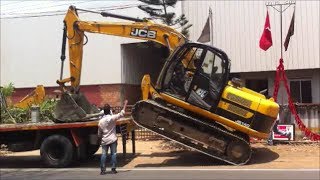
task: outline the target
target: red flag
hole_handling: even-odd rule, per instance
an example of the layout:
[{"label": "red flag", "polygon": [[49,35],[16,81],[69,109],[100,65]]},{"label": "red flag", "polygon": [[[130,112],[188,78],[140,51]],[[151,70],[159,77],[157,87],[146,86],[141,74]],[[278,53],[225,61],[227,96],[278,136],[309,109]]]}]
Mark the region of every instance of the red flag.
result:
[{"label": "red flag", "polygon": [[269,15],[267,10],[267,14],[265,22],[264,30],[260,39],[259,44],[260,48],[266,51],[267,50],[272,46],[272,40],[271,29],[269,19]]}]

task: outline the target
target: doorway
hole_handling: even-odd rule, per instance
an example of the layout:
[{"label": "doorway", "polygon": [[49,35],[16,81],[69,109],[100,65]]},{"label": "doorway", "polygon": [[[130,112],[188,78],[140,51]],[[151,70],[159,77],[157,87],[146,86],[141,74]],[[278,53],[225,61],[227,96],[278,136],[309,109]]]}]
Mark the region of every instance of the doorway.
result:
[{"label": "doorway", "polygon": [[248,88],[257,92],[262,92],[260,91],[267,90],[262,94],[267,95],[268,95],[268,79],[246,79],[245,84],[246,88]]}]

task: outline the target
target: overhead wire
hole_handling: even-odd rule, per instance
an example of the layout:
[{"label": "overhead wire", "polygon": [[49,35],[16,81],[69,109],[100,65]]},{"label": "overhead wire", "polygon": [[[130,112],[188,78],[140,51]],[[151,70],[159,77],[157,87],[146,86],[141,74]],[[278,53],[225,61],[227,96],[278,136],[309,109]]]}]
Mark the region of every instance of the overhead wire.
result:
[{"label": "overhead wire", "polygon": [[[34,12],[30,12],[14,13],[1,13],[1,15],[24,15],[24,14],[28,15],[32,14],[32,15],[36,14],[49,13],[61,12],[65,12],[65,9],[61,10],[47,11]],[[101,7],[102,8],[109,8],[116,7],[131,6],[137,5],[136,3],[134,4],[118,5],[113,6]],[[88,9],[95,9],[98,7],[93,7],[95,8],[85,8]],[[68,4],[64,4],[67,5],[71,5],[70,3],[66,3]],[[79,3],[74,5],[78,6],[78,4],[81,4]],[[89,2],[93,2],[95,1],[91,1]]]},{"label": "overhead wire", "polygon": [[10,2],[6,4],[1,4],[1,7],[9,5],[16,4],[24,2],[25,1],[19,1],[17,2]]},{"label": "overhead wire", "polygon": [[[6,14],[11,14],[18,11],[33,11],[39,9],[53,8],[56,7],[68,5],[71,3],[69,2],[67,3],[59,4],[48,6],[46,6],[34,8],[21,10],[20,8],[14,11],[6,12]],[[80,1],[82,2],[77,2],[77,4],[87,3],[90,2],[94,2],[92,1]]]},{"label": "overhead wire", "polygon": [[[24,13],[24,16],[20,16],[6,17],[1,17],[0,19],[9,19],[26,18],[43,17],[54,16],[65,15],[65,10],[61,11],[42,12],[40,14],[38,13],[29,13],[31,14]],[[108,7],[104,7],[88,8],[86,9],[97,10],[108,10],[113,11],[111,10],[127,9],[131,8],[138,7],[138,5],[127,5],[120,7],[120,6],[112,8],[110,6]],[[83,14],[88,12],[84,12],[80,11],[77,13]],[[41,14],[43,13],[48,13],[46,14]]]},{"label": "overhead wire", "polygon": [[[67,3],[55,5],[47,6],[40,7],[21,10],[21,8],[27,7],[31,7],[29,6],[19,7],[19,10],[12,11],[8,12],[1,13],[1,15],[9,15],[22,14],[24,13],[14,13],[20,11],[20,12],[23,11],[33,11],[39,9],[53,8],[65,5],[70,5],[74,4],[76,5],[84,3],[100,2],[96,0],[93,1],[72,1]],[[34,13],[40,13],[38,12],[31,12]],[[115,5],[117,6],[113,6],[116,7],[120,5]]]},{"label": "overhead wire", "polygon": [[[18,7],[14,6],[16,7],[6,8],[6,11],[15,10],[19,9],[20,10],[24,8],[30,7],[33,6],[37,6],[43,4],[43,2],[41,2],[37,4],[30,4],[26,5],[26,2],[21,2],[19,3],[24,3],[24,6],[20,6]],[[30,2],[35,3],[31,1],[26,1],[29,3]]]},{"label": "overhead wire", "polygon": [[[35,12],[27,13],[19,13],[9,14],[12,15],[32,15],[39,14],[50,13],[54,13],[65,12],[65,8],[64,10],[60,10],[48,11]],[[95,9],[101,9],[106,8],[104,9],[111,8],[116,8],[120,7],[119,8],[132,6],[136,7],[138,5],[136,4],[129,4],[125,5],[122,5],[118,6],[120,5],[114,6],[98,7],[85,8],[89,10],[92,9],[90,10]],[[4,15],[6,14],[1,14]]]}]

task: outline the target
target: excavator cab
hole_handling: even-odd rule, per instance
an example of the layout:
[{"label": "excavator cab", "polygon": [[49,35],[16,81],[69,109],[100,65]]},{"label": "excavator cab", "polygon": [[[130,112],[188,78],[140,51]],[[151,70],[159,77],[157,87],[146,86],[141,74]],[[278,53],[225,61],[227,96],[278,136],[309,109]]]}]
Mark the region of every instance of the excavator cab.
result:
[{"label": "excavator cab", "polygon": [[207,110],[214,111],[219,101],[229,75],[229,61],[227,55],[223,52],[213,47],[202,44],[194,43],[186,43],[175,52],[168,64],[164,68],[166,72],[158,78],[163,79],[161,87],[163,92],[184,101]]},{"label": "excavator cab", "polygon": [[149,96],[144,96],[143,100],[136,103],[132,110],[132,116],[135,122],[141,126],[186,146],[220,160],[236,165],[244,164],[249,161],[252,153],[250,145],[249,137],[266,138],[278,112],[279,106],[271,99],[267,99],[262,95],[251,90],[245,88],[233,81],[228,82],[228,78],[230,71],[230,63],[228,57],[222,50],[203,44],[187,42],[175,50],[166,62],[158,78],[156,86],[153,87],[149,81],[148,76],[145,76],[142,82],[142,93],[147,91],[144,89],[149,89]]}]

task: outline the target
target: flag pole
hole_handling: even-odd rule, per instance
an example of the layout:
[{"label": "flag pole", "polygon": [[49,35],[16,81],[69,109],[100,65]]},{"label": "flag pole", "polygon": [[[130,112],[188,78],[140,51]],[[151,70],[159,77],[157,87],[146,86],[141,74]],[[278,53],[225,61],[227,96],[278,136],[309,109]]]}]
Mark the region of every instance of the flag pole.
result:
[{"label": "flag pole", "polygon": [[[297,4],[296,3],[295,1],[288,1],[284,3],[274,2],[276,3],[266,3],[266,7],[270,6],[278,11],[280,14],[281,44],[281,59],[279,60],[279,64],[276,70],[276,74],[274,84],[274,90],[273,97],[276,102],[277,102],[277,98],[279,90],[280,82],[281,81],[283,81],[288,97],[288,102],[289,108],[291,112],[294,116],[295,121],[298,126],[305,134],[305,136],[309,137],[311,140],[318,141],[320,140],[320,134],[315,133],[313,132],[305,126],[303,121],[300,118],[297,112],[294,104],[291,97],[290,89],[288,83],[288,79],[285,73],[282,56],[282,44],[282,14],[287,8],[293,4]],[[295,12],[295,6],[294,8],[294,12],[290,25],[288,32],[287,37],[290,36],[289,39],[290,41],[290,37],[293,35],[293,31],[289,34],[291,26],[291,23],[294,22]],[[280,10],[277,9],[276,6],[280,6]],[[283,9],[284,8],[282,7],[286,5],[288,6]],[[287,43],[286,48],[287,50],[288,45]],[[295,26],[292,23],[293,27]]]},{"label": "flag pole", "polygon": [[212,12],[212,10],[210,6],[209,8],[209,14],[210,28],[210,32],[209,30],[210,34],[210,45],[213,46],[213,31],[212,33],[213,27]]},{"label": "flag pole", "polygon": [[280,5],[280,36],[281,40],[280,41],[281,45],[280,43],[281,51],[281,59],[283,59],[283,50],[282,43],[283,45],[282,41],[283,43],[282,32],[282,13],[283,15],[282,5]]},{"label": "flag pole", "polygon": [[[280,41],[281,45],[280,43],[281,53],[281,59],[283,59],[283,39],[282,28],[283,30],[282,21],[282,15],[284,11],[285,13],[285,10],[289,7],[294,4],[296,4],[296,2],[294,1],[287,1],[283,3],[279,2],[267,2],[266,5],[268,8],[269,6],[273,8],[280,13],[280,39],[281,39]],[[277,7],[281,8],[280,9],[280,10],[276,8]],[[287,6],[284,8],[283,10],[283,6]]]}]

